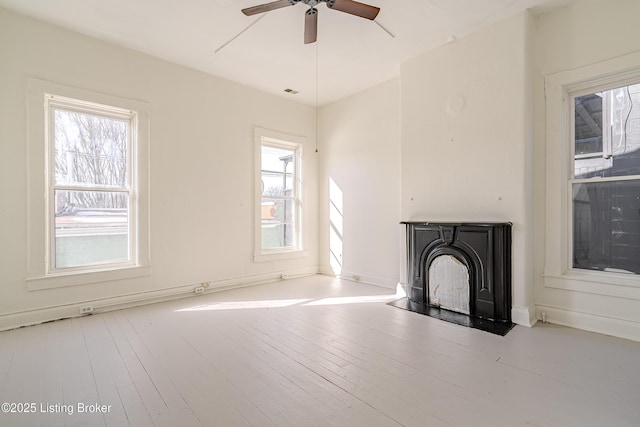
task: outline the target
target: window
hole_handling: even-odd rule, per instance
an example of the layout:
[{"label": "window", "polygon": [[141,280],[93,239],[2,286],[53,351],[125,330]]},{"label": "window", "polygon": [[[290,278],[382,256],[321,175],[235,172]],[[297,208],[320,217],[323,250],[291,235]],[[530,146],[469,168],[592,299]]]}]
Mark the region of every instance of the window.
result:
[{"label": "window", "polygon": [[49,253],[50,271],[102,265],[130,265],[135,260],[136,240],[135,225],[136,199],[133,176],[136,172],[132,154],[135,150],[136,112],[52,95],[46,95],[46,109],[48,113],[48,138],[49,166],[48,205],[50,249]]},{"label": "window", "polygon": [[302,145],[299,138],[256,129],[256,146],[259,183],[257,181],[257,203],[259,207],[257,210],[256,255],[292,252],[301,250],[301,163]]},{"label": "window", "polygon": [[28,270],[26,285],[29,291],[112,281],[150,275],[149,208],[149,105],[143,102],[72,87],[29,77],[27,84],[28,142],[27,146],[29,175],[28,186]]},{"label": "window", "polygon": [[571,199],[571,262],[574,269],[603,271],[614,273],[640,274],[640,84],[631,84],[610,89],[575,93],[571,95],[572,141],[573,159],[569,182]]}]

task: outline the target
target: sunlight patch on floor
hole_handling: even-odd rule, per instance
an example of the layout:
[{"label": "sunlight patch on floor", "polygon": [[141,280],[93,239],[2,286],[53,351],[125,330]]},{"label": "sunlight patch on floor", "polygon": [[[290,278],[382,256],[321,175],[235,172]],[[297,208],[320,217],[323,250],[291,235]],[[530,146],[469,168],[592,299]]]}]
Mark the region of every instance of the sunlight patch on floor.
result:
[{"label": "sunlight patch on floor", "polygon": [[204,311],[223,310],[248,309],[263,308],[276,308],[285,307],[302,303],[303,302],[310,301],[310,299],[287,299],[283,300],[269,300],[247,301],[242,301],[222,302],[202,305],[176,310],[176,312]]},{"label": "sunlight patch on floor", "polygon": [[389,302],[402,297],[402,295],[395,294],[391,295],[382,295],[362,296],[340,297],[336,297],[324,298],[316,300],[304,304],[302,305],[308,306],[335,305],[364,303]]},{"label": "sunlight patch on floor", "polygon": [[306,306],[314,306],[337,305],[365,303],[386,303],[406,296],[403,287],[398,285],[395,294],[370,295],[360,296],[332,297],[313,299],[294,299],[272,300],[236,301],[228,301],[216,303],[199,305],[191,307],[175,310],[177,312],[211,311],[220,310],[254,309],[263,308],[281,308],[295,305]]}]

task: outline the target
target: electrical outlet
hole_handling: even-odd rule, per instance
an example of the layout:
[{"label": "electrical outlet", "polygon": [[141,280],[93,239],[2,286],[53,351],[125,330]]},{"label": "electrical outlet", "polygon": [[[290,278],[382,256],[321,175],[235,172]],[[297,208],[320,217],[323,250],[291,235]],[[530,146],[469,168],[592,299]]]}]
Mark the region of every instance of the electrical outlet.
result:
[{"label": "electrical outlet", "polygon": [[194,289],[194,293],[197,294],[203,294],[205,290],[205,287],[203,286],[199,286]]},{"label": "electrical outlet", "polygon": [[88,306],[84,306],[80,308],[80,314],[83,315],[88,314],[92,314],[94,309],[92,305],[91,307],[90,305]]}]

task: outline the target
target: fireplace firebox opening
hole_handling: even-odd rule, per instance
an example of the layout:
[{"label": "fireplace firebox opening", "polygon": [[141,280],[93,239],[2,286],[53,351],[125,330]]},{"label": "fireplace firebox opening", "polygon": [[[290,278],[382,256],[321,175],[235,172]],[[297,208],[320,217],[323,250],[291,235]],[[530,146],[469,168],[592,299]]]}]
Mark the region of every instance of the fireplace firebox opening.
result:
[{"label": "fireplace firebox opening", "polygon": [[469,281],[469,274],[467,266],[452,255],[441,255],[434,259],[428,269],[427,286],[428,303],[432,306],[469,315],[470,286]]}]

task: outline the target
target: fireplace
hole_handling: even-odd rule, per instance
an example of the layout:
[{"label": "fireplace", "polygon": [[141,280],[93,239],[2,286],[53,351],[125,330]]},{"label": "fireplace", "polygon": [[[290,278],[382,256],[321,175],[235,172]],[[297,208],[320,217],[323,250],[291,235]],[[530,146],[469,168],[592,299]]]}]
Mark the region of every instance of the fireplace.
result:
[{"label": "fireplace", "polygon": [[477,328],[504,335],[513,327],[511,320],[511,223],[460,223],[404,222],[406,229],[407,251],[407,298],[394,305],[434,317],[471,327]]}]

